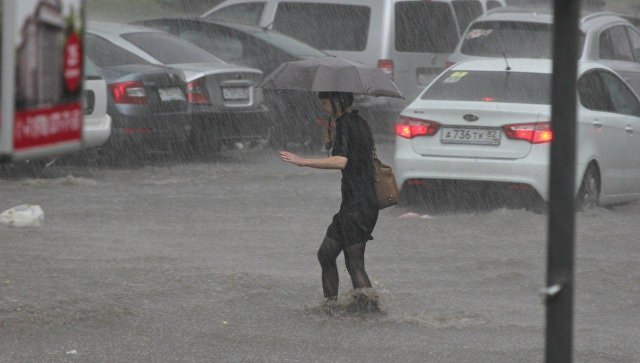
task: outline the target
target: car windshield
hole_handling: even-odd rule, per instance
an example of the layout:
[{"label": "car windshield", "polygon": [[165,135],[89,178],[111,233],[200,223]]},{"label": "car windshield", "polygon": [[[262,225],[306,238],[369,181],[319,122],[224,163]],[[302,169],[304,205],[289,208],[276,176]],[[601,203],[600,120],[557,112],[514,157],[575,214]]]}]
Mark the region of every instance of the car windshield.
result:
[{"label": "car windshield", "polygon": [[423,94],[422,99],[429,100],[469,101],[484,102],[540,104],[549,104],[550,92],[550,75],[543,73],[513,72],[501,71],[470,71],[456,70],[448,72],[442,76]]},{"label": "car windshield", "polygon": [[264,41],[294,56],[301,58],[319,58],[328,56],[328,54],[314,48],[302,42],[285,35],[271,31],[261,32],[253,33],[252,35],[259,39]]},{"label": "car windshield", "polygon": [[[467,55],[492,57],[505,55],[509,57],[520,58],[533,58],[548,59],[551,57],[552,35],[552,25],[543,23],[500,21],[487,21],[473,24],[464,37],[460,52]],[[584,36],[582,33],[580,36],[580,50],[584,41]]]},{"label": "car windshield", "polygon": [[122,37],[128,41],[141,49],[164,64],[204,63],[211,63],[224,64],[224,62],[205,51],[185,41],[168,34],[157,32],[138,32],[123,34]]}]

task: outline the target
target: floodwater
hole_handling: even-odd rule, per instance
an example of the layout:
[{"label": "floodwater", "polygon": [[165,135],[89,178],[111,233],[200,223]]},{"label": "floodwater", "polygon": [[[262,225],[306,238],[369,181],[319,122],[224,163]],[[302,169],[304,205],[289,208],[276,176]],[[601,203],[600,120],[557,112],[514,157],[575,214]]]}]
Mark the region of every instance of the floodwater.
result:
[{"label": "floodwater", "polygon": [[[55,164],[36,177],[29,172],[10,170],[1,178],[0,206],[2,210],[24,203],[41,204],[46,216],[42,228],[0,228],[0,361],[190,361],[473,362],[541,362],[544,342],[544,307],[538,293],[545,280],[546,250],[546,216],[522,210],[497,209],[456,212],[431,212],[423,218],[398,218],[408,212],[424,215],[425,211],[396,207],[383,210],[366,254],[367,268],[375,288],[367,293],[379,296],[380,309],[372,312],[359,309],[351,296],[349,279],[340,256],[341,298],[336,307],[323,304],[316,252],[339,201],[339,172],[300,168],[278,161],[274,150],[226,150],[220,154],[179,163],[167,160],[112,169],[89,165]],[[640,286],[639,203],[579,214],[576,271],[575,350],[577,362],[634,362],[640,357]],[[392,161],[392,144],[379,145],[382,160]]]}]

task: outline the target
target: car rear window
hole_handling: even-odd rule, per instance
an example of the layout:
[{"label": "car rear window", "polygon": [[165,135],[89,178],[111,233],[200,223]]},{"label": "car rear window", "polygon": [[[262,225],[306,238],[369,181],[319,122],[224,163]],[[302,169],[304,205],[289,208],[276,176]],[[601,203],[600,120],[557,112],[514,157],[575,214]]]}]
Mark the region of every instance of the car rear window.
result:
[{"label": "car rear window", "polygon": [[139,64],[143,64],[147,65],[151,63],[140,57],[107,40],[92,34],[85,34],[85,45],[87,56],[93,60],[97,66],[103,67]]},{"label": "car rear window", "polygon": [[443,75],[423,94],[422,99],[429,100],[467,101],[478,102],[517,103],[532,104],[549,104],[551,74],[522,72],[490,71],[467,71],[457,70],[450,71]]},{"label": "car rear window", "polygon": [[455,20],[451,8],[447,3],[439,2],[426,2],[405,1],[396,3],[395,8],[395,47],[397,51],[402,52],[429,53],[450,53],[454,50],[458,40],[458,32],[455,26]]},{"label": "car rear window", "polygon": [[125,39],[164,64],[202,63],[215,63],[222,64],[223,62],[217,58],[203,50],[183,40],[168,34],[156,32],[137,32],[120,35]]},{"label": "car rear window", "polygon": [[452,2],[460,30],[460,34],[464,33],[464,32],[471,22],[480,16],[483,12],[482,4],[476,0],[456,0]]},{"label": "car rear window", "polygon": [[343,51],[364,51],[367,46],[371,9],[366,6],[345,5],[339,4],[293,3],[282,2],[278,5],[273,27],[282,33],[298,39],[317,49]]},{"label": "car rear window", "polygon": [[523,22],[494,21],[490,22],[479,22],[473,25],[465,34],[461,48],[463,54],[478,56],[501,56],[505,54],[510,57],[529,58],[550,58],[552,41],[552,28],[550,24]]},{"label": "car rear window", "polygon": [[221,31],[208,31],[205,29],[193,27],[184,27],[180,29],[179,37],[193,44],[215,56],[226,61],[236,61],[241,59],[245,50],[245,45],[236,37],[230,36],[229,32]]}]

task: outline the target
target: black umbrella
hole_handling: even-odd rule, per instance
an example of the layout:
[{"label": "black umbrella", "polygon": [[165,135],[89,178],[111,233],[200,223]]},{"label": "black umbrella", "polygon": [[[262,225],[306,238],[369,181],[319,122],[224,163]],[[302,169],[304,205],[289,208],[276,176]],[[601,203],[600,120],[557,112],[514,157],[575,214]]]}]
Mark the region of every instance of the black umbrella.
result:
[{"label": "black umbrella", "polygon": [[318,92],[347,92],[370,96],[392,97],[404,99],[397,86],[386,73],[377,68],[369,67],[337,57],[326,57],[283,63],[263,80],[258,86],[267,89],[292,90]]}]

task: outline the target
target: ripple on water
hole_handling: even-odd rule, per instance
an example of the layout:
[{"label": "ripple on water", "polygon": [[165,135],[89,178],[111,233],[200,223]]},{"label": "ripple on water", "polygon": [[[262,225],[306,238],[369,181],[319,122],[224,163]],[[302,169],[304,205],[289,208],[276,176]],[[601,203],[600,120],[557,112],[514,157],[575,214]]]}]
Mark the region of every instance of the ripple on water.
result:
[{"label": "ripple on water", "polygon": [[95,180],[86,178],[78,177],[74,177],[73,175],[69,175],[61,178],[49,179],[44,178],[32,179],[26,179],[21,183],[26,186],[37,187],[64,186],[97,186],[98,184]]},{"label": "ripple on water", "polygon": [[449,328],[461,329],[484,326],[489,323],[479,314],[469,314],[462,311],[446,312],[426,312],[408,314],[407,313],[389,314],[389,320],[394,322],[427,326],[440,329]]}]

